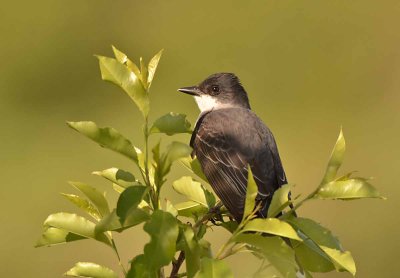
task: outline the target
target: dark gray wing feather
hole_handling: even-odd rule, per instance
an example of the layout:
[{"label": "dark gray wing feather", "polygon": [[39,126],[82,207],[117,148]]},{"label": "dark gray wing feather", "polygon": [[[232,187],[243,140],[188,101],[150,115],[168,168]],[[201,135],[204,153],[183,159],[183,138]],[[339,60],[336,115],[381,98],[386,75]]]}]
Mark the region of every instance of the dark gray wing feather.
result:
[{"label": "dark gray wing feather", "polygon": [[271,132],[254,113],[247,109],[234,108],[213,111],[200,116],[192,135],[191,144],[207,178],[215,192],[236,220],[240,221],[243,215],[248,173],[247,168],[249,164],[258,187],[257,201],[262,202],[263,208],[260,213],[261,218],[265,216],[274,191],[287,181],[275,142]]}]

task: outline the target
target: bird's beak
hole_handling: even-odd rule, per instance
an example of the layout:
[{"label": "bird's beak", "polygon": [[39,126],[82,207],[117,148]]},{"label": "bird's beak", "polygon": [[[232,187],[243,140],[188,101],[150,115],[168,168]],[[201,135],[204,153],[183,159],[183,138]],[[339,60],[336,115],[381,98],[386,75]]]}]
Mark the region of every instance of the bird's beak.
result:
[{"label": "bird's beak", "polygon": [[178,89],[178,91],[184,93],[189,94],[195,96],[199,96],[201,93],[200,89],[196,86],[191,86],[193,87],[185,87]]}]

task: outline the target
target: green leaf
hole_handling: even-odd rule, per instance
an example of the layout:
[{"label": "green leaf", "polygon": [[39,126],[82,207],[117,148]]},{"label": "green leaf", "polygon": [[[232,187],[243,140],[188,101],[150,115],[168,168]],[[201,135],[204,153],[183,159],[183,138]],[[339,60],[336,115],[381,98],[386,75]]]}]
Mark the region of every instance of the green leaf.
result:
[{"label": "green leaf", "polygon": [[[102,56],[98,56],[101,74],[103,80],[112,82],[122,88],[131,98],[135,103],[146,119],[149,111],[149,100],[148,95],[140,79],[140,76],[138,76],[127,67],[116,60],[112,58]],[[142,70],[141,77],[144,78],[145,74]]]},{"label": "green leaf", "polygon": [[127,171],[121,169],[115,168],[110,168],[105,170],[92,172],[92,174],[104,177],[106,179],[124,188],[126,188],[130,186],[137,185],[139,184],[139,182],[135,177],[134,175]]},{"label": "green leaf", "polygon": [[77,195],[61,193],[62,197],[63,196],[72,203],[87,213],[96,220],[99,221],[101,218],[101,216],[99,212],[90,202],[85,199],[84,199]]},{"label": "green leaf", "polygon": [[151,269],[148,262],[145,257],[144,254],[140,254],[133,259],[131,263],[131,267],[128,273],[127,274],[126,278],[156,278],[158,277],[157,270],[159,269]]},{"label": "green leaf", "polygon": [[[348,251],[344,252],[339,241],[331,232],[331,231],[323,227],[311,219],[291,217],[287,221],[295,228],[301,231],[300,235],[302,234],[306,235],[309,239],[305,238],[304,242],[311,241],[319,245],[313,247],[309,243],[309,247],[313,248],[318,255],[321,255],[318,247],[326,254],[321,256],[326,259],[326,256],[331,261],[336,269],[340,271],[347,271],[355,275],[355,264],[351,255]],[[310,262],[305,262],[305,266],[311,271],[331,271],[333,268],[330,264],[325,262],[322,258],[318,258]],[[300,261],[303,259],[302,256],[298,256]],[[312,257],[313,258],[317,257],[315,253]],[[319,260],[319,264],[315,263]],[[304,250],[302,250],[303,254]]]},{"label": "green leaf", "polygon": [[121,193],[117,203],[116,213],[120,218],[123,224],[124,220],[125,222],[126,217],[131,209],[136,209],[147,191],[145,186],[131,186]]},{"label": "green leaf", "polygon": [[235,241],[238,242],[246,243],[259,249],[266,259],[281,273],[283,277],[296,277],[296,273],[298,269],[293,249],[288,246],[280,237],[266,237],[261,235],[253,234],[240,234],[239,236],[235,237]]},{"label": "green leaf", "polygon": [[299,232],[299,235],[303,238],[303,242],[297,244],[292,242],[298,261],[302,268],[312,272],[329,272],[335,269],[335,268],[331,260],[321,248],[314,242],[311,239]]},{"label": "green leaf", "polygon": [[244,210],[243,219],[242,221],[247,218],[252,213],[255,208],[255,200],[258,193],[258,188],[253,176],[252,172],[250,167],[248,167],[248,177],[246,195],[245,202],[245,206]]},{"label": "green leaf", "polygon": [[69,182],[70,184],[85,195],[97,209],[102,217],[110,213],[108,203],[105,197],[105,193],[101,193],[95,188],[86,184],[78,182]]},{"label": "green leaf", "polygon": [[344,157],[345,151],[345,141],[342,130],[340,130],[340,133],[331,155],[326,171],[325,175],[321,183],[321,185],[329,182],[335,179],[336,174],[342,163]]},{"label": "green leaf", "polygon": [[345,271],[349,272],[354,276],[356,272],[356,268],[355,263],[352,257],[350,252],[346,251],[347,252],[343,252],[339,250],[330,248],[323,246],[321,246],[322,250],[329,256],[334,264],[336,269],[339,271]]},{"label": "green leaf", "polygon": [[95,231],[95,227],[96,225],[92,222],[82,217],[75,214],[61,212],[61,213],[50,214],[46,220],[45,219],[44,226],[46,230],[49,227],[53,227],[64,230],[77,235],[87,238],[91,238],[104,243],[111,246],[111,242],[106,235],[102,233],[96,234]]},{"label": "green leaf", "polygon": [[276,235],[296,240],[303,241],[297,234],[295,230],[287,223],[278,219],[274,218],[268,218],[264,219],[258,218],[249,221],[243,228],[240,233],[247,232],[259,232]]},{"label": "green leaf", "polygon": [[108,268],[94,263],[86,262],[78,262],[75,266],[65,273],[66,276],[80,277],[101,278],[118,278],[117,274],[115,272]]},{"label": "green leaf", "polygon": [[289,195],[291,189],[292,189],[293,185],[287,184],[285,184],[277,190],[275,192],[268,210],[268,218],[273,217],[275,217],[284,209],[290,204]]},{"label": "green leaf", "polygon": [[179,231],[178,224],[176,218],[169,213],[161,210],[156,210],[152,215],[150,220],[144,225],[144,230],[150,235],[151,239],[149,243],[145,245],[144,250],[144,254],[147,261],[148,261],[151,268],[156,269],[169,264],[173,258],[176,251],[176,241],[178,237]]},{"label": "green leaf", "polygon": [[208,207],[208,205],[205,191],[207,190],[201,185],[201,183],[193,180],[192,177],[186,176],[185,176],[180,178],[180,179],[173,182],[173,188],[176,192],[185,196],[189,199],[193,201],[206,207]]},{"label": "green leaf", "polygon": [[196,238],[192,227],[186,226],[184,231],[183,234],[185,245],[184,249],[185,253],[186,260],[186,265],[187,277],[190,278],[194,277],[200,267],[201,249]]},{"label": "green leaf", "polygon": [[110,231],[122,232],[122,231],[137,225],[146,221],[150,218],[149,214],[145,210],[138,208],[130,209],[126,215],[124,220],[119,217],[115,209],[108,215],[106,216],[96,225],[95,230],[96,234],[105,232]]},{"label": "green leaf", "polygon": [[171,112],[166,114],[159,118],[155,121],[150,129],[150,133],[165,133],[165,134],[170,136],[175,134],[184,133],[190,133],[192,132],[190,128],[191,124],[190,123],[186,118],[186,115]]},{"label": "green leaf", "polygon": [[234,233],[238,227],[238,223],[235,221],[226,221],[228,222],[223,222],[219,224],[221,226],[227,230],[231,233]]},{"label": "green leaf", "polygon": [[320,187],[318,191],[313,197],[320,199],[335,199],[348,200],[364,198],[383,198],[380,194],[377,189],[372,186],[367,180],[360,178],[353,178],[351,179],[338,181],[334,181],[324,184]]},{"label": "green leaf", "polygon": [[342,250],[341,244],[337,238],[333,235],[331,231],[311,219],[298,217],[291,217],[285,220],[295,228],[295,229],[300,230],[315,242],[319,245],[327,246],[328,247],[337,249]]},{"label": "green leaf", "polygon": [[123,136],[116,130],[112,128],[107,127],[103,128],[99,128],[94,122],[88,121],[83,121],[81,122],[66,122],[69,126],[77,131],[82,134],[96,142],[102,147],[112,150],[121,154],[127,157],[137,163],[138,159],[137,154],[134,147],[130,141]]},{"label": "green leaf", "polygon": [[233,275],[231,271],[227,265],[224,261],[205,257],[201,259],[201,266],[200,270],[196,276],[198,278],[233,278]]},{"label": "green leaf", "polygon": [[163,52],[163,49],[162,49],[151,59],[148,65],[148,78],[147,80],[148,86],[149,89],[151,85],[157,68],[159,61]]},{"label": "green leaf", "polygon": [[175,205],[176,210],[177,209],[179,217],[180,216],[191,217],[196,218],[201,215],[208,212],[208,208],[196,202],[190,201],[186,201],[188,202],[179,203]]},{"label": "green leaf", "polygon": [[35,247],[50,246],[79,240],[86,239],[88,238],[84,237],[69,232],[64,230],[52,227],[48,227],[42,234],[41,238],[39,239],[35,245]]},{"label": "green leaf", "polygon": [[334,248],[341,249],[341,246],[337,238],[333,236],[329,230],[323,227],[311,219],[291,217],[285,220],[292,225],[296,230],[298,234],[303,240],[303,242],[292,242],[295,251],[298,259],[304,269],[314,272],[329,272],[335,268],[330,258],[321,248],[319,244],[328,246]]},{"label": "green leaf", "polygon": [[164,176],[168,174],[171,168],[173,162],[184,157],[186,157],[191,154],[192,149],[187,145],[180,142],[176,142],[174,141],[167,147],[166,152],[162,155],[161,159],[162,163],[162,171],[161,169],[162,176]]},{"label": "green leaf", "polygon": [[131,61],[127,56],[127,55],[122,52],[113,46],[112,47],[113,51],[116,58],[118,62],[127,66],[136,76],[141,78],[141,74],[139,69],[136,64]]},{"label": "green leaf", "polygon": [[153,162],[152,165],[154,169],[154,184],[156,184],[160,187],[163,183],[164,182],[162,170],[163,166],[163,161],[161,160],[160,153],[160,146],[161,142],[159,141],[152,149],[153,158]]}]

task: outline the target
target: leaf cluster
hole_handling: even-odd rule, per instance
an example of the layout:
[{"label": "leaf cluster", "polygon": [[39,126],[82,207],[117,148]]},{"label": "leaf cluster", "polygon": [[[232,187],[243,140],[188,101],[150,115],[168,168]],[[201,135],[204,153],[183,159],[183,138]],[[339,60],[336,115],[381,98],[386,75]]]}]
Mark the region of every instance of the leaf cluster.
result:
[{"label": "leaf cluster", "polygon": [[[295,216],[295,211],[306,202],[316,199],[329,200],[351,200],[363,198],[381,198],[379,193],[365,178],[351,177],[351,173],[338,177],[337,172],[342,163],[345,150],[345,141],[341,131],[334,148],[324,176],[319,186],[305,198],[289,198],[294,186],[288,183],[275,192],[266,219],[256,218],[258,207],[256,203],[257,187],[250,169],[249,174],[243,221],[235,222],[207,185],[207,181],[196,158],[190,158],[191,148],[185,144],[175,141],[162,150],[160,143],[149,147],[149,137],[159,133],[170,136],[180,133],[192,133],[191,126],[185,115],[171,112],[149,124],[149,92],[162,52],[157,53],[146,66],[142,58],[138,66],[122,52],[113,46],[114,58],[98,56],[102,79],[118,86],[131,98],[143,116],[144,122],[143,135],[145,144],[141,149],[112,127],[99,127],[95,122],[67,122],[68,126],[105,148],[120,154],[131,160],[140,174],[139,178],[128,171],[114,167],[92,173],[109,181],[114,191],[119,195],[117,203],[111,207],[105,193],[93,186],[79,182],[70,183],[81,195],[61,193],[67,200],[80,209],[86,216],[63,212],[51,214],[44,222],[42,234],[35,246],[51,246],[80,240],[91,239],[104,244],[114,250],[125,277],[190,277],[234,277],[224,259],[239,252],[249,252],[262,261],[260,267],[253,275],[260,278],[268,267],[273,266],[282,277],[296,277],[296,273],[301,272],[307,277],[312,277],[312,272],[346,271],[354,275],[356,271],[355,263],[349,251],[345,251],[339,241],[328,229],[311,219]],[[113,234],[143,223],[143,229],[150,237],[141,254],[132,255],[128,269],[120,258]],[[167,181],[167,176],[175,161],[180,161],[194,177],[184,176],[172,182],[173,190],[187,198],[184,202],[173,204],[168,200],[162,203],[161,190]],[[78,277],[117,277],[116,272],[107,267],[88,262],[79,262],[64,275]],[[216,254],[212,253],[210,245],[204,235],[219,226],[231,233],[229,238]],[[172,266],[171,274],[167,275],[165,269],[168,264]],[[179,269],[184,262],[186,271]]]}]

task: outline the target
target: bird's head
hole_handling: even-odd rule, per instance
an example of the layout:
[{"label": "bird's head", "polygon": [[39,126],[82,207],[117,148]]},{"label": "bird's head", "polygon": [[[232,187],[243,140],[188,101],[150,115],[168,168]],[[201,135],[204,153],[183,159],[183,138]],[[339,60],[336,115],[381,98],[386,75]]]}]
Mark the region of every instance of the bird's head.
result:
[{"label": "bird's head", "polygon": [[234,107],[245,108],[250,109],[249,101],[246,92],[242,86],[237,76],[232,73],[216,73],[207,78],[197,86],[185,87],[178,89],[178,91],[192,95],[193,95],[198,105],[201,112]]}]

